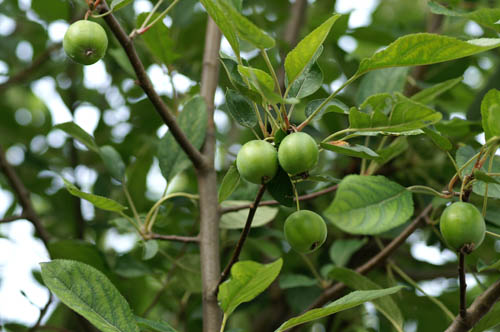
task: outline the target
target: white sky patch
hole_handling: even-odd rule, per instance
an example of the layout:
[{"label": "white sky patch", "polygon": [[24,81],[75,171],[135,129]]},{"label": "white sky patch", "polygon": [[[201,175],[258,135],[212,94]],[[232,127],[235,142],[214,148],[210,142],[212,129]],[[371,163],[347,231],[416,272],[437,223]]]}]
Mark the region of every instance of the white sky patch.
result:
[{"label": "white sky patch", "polygon": [[15,20],[9,17],[2,14],[0,14],[0,35],[5,36],[7,36],[14,32],[16,25]]},{"label": "white sky patch", "polygon": [[[39,313],[39,307],[43,307],[46,303],[48,299],[48,292],[46,288],[38,284],[32,276],[31,271],[34,269],[39,270],[39,263],[49,261],[48,253],[40,240],[33,238],[34,228],[28,221],[17,221],[15,222],[0,226],[1,231],[10,239],[0,239],[0,269],[2,273],[2,282],[0,286],[0,298],[9,300],[0,301],[0,321],[15,321],[22,322],[26,324],[32,324],[37,320]],[[21,290],[26,294],[29,300],[22,295]],[[31,304],[30,301],[36,305]]]},{"label": "white sky patch", "polygon": [[340,48],[344,50],[345,52],[350,53],[356,50],[358,44],[356,40],[353,37],[349,36],[343,36],[339,38],[339,42],[338,43]]},{"label": "white sky patch", "polygon": [[469,35],[475,37],[479,37],[483,35],[484,33],[483,29],[475,22],[473,21],[468,21],[465,26],[464,28],[464,32]]},{"label": "white sky patch", "polygon": [[25,150],[23,146],[19,144],[17,144],[8,148],[5,154],[7,161],[11,164],[15,166],[17,166],[21,164],[24,160],[25,152]]},{"label": "white sky patch", "polygon": [[97,107],[89,104],[83,104],[76,108],[74,115],[74,122],[78,125],[88,133],[92,136],[98,124],[100,116],[100,112]]},{"label": "white sky patch", "polygon": [[181,93],[186,93],[192,85],[193,87],[197,83],[193,81],[186,76],[182,74],[176,72],[173,76],[172,80],[176,90],[177,91]]},{"label": "white sky patch", "polygon": [[162,138],[168,130],[168,127],[164,124],[160,126],[157,131],[156,134],[158,138]]},{"label": "white sky patch", "polygon": [[137,235],[133,233],[124,234],[120,234],[115,228],[111,228],[106,234],[105,239],[105,247],[110,248],[120,254],[124,254],[130,251],[134,246],[137,239]]},{"label": "white sky patch", "polygon": [[151,3],[151,2],[144,0],[137,0],[133,2],[134,9],[137,15],[143,12],[148,12],[152,10],[153,6]]},{"label": "white sky patch", "polygon": [[469,66],[466,70],[464,74],[464,77],[463,82],[472,88],[477,88],[481,85],[482,77],[481,73],[477,67],[473,66]]},{"label": "white sky patch", "polygon": [[228,133],[231,127],[231,123],[229,118],[227,114],[224,112],[220,110],[216,109],[214,112],[214,121],[217,127],[218,131],[224,134]]},{"label": "white sky patch", "polygon": [[235,54],[232,49],[227,39],[226,39],[224,35],[221,41],[221,48],[220,46],[221,51],[227,55],[231,56],[235,56]]},{"label": "white sky patch", "polygon": [[49,109],[52,119],[52,124],[54,125],[68,121],[72,121],[72,117],[70,112],[55,89],[55,80],[50,77],[44,77],[34,82],[31,87],[36,96],[43,100]]},{"label": "white sky patch", "polygon": [[336,91],[339,88],[345,83],[347,79],[343,73],[341,76],[332,82],[331,82],[329,86],[330,90],[330,92]]},{"label": "white sky patch", "polygon": [[147,175],[147,197],[153,200],[157,200],[162,197],[162,195],[166,187],[167,183],[163,176],[162,177],[161,171],[159,166],[159,162],[157,158],[154,158],[152,166],[149,171]]},{"label": "white sky patch", "polygon": [[428,246],[423,242],[421,241],[416,243],[411,246],[411,253],[413,257],[417,260],[427,262],[436,265],[442,265],[448,262],[452,262],[456,260],[456,255],[451,251],[447,249],[442,251],[436,246]]},{"label": "white sky patch", "polygon": [[335,4],[335,12],[343,14],[351,12],[349,20],[348,27],[352,29],[364,26],[368,26],[371,22],[371,16],[373,12],[377,7],[379,3],[379,0],[365,0],[361,1],[343,0],[337,0]]},{"label": "white sky patch", "polygon": [[51,41],[56,42],[62,42],[65,34],[69,26],[69,25],[66,21],[60,20],[56,20],[58,21],[53,22],[48,25],[48,34]]},{"label": "white sky patch", "polygon": [[95,89],[101,92],[111,85],[112,80],[111,77],[107,72],[103,61],[99,60],[98,62],[92,65],[84,66],[84,84],[86,88],[91,89]]},{"label": "white sky patch", "polygon": [[[170,98],[172,95],[172,86],[169,78],[161,67],[156,64],[152,64],[147,70],[148,75],[150,78],[156,91],[160,94],[169,96]],[[177,84],[176,87],[177,89]]]},{"label": "white sky patch", "polygon": [[31,44],[27,41],[20,41],[17,46],[16,49],[16,56],[21,60],[25,62],[30,62],[32,61],[33,53],[33,48]]}]

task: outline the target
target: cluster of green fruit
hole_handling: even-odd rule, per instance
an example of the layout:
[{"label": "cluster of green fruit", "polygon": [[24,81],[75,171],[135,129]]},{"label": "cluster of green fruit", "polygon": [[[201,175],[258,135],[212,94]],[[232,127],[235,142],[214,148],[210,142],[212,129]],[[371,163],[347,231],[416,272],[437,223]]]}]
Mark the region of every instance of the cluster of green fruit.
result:
[{"label": "cluster of green fruit", "polygon": [[[250,182],[258,184],[263,184],[271,181],[278,171],[278,163],[284,171],[293,176],[307,172],[317,164],[319,151],[316,141],[309,135],[302,132],[296,132],[286,136],[281,142],[277,151],[273,144],[263,140],[255,140],[248,142],[242,147],[237,156],[236,164],[241,177]],[[317,249],[325,242],[327,234],[327,227],[322,217],[315,212],[304,210],[300,210],[293,213],[286,219],[284,227],[285,237],[292,248],[301,253],[308,253]]]}]

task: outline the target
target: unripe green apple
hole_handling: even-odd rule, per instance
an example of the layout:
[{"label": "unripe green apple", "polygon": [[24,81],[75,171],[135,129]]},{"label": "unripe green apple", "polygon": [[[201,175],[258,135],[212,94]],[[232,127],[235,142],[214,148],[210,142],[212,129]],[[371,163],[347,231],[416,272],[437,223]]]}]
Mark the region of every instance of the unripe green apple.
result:
[{"label": "unripe green apple", "polygon": [[473,204],[462,202],[455,202],[447,207],[443,212],[440,219],[440,226],[441,232],[446,243],[455,250],[460,250],[464,245],[468,245],[472,250],[480,246],[484,238],[486,228],[484,218],[477,208]]},{"label": "unripe green apple", "polygon": [[288,173],[292,175],[303,173],[312,169],[317,164],[319,153],[318,147],[314,139],[308,134],[301,132],[296,132],[285,137],[281,142],[278,151],[278,157],[281,167]]},{"label": "unripe green apple", "polygon": [[70,26],[66,32],[63,41],[63,47],[67,55],[74,61],[84,65],[90,65],[95,63],[103,57],[107,49],[108,41],[105,30],[98,24],[94,22],[86,20],[80,20],[70,25]]},{"label": "unripe green apple", "polygon": [[302,210],[292,213],[286,220],[284,226],[284,233],[287,241],[294,250],[301,253],[309,253],[314,251],[318,248],[325,242],[327,235],[327,227],[322,217],[314,212],[306,210]]},{"label": "unripe green apple", "polygon": [[252,140],[243,145],[238,153],[236,163],[238,171],[243,178],[248,181],[253,183],[260,184],[268,182],[276,175],[278,168],[278,159],[277,152],[274,146],[268,142],[261,140]]}]

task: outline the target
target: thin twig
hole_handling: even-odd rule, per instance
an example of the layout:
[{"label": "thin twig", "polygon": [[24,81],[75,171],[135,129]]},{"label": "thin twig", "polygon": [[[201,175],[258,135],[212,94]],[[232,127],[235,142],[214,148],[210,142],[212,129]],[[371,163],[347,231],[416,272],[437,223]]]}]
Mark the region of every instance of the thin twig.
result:
[{"label": "thin twig", "polygon": [[[389,257],[395,250],[399,248],[412,233],[419,227],[420,223],[424,218],[432,209],[432,205],[429,204],[407,227],[382,250],[368,261],[357,268],[356,272],[360,274],[365,274]],[[320,307],[332,300],[340,296],[341,292],[345,289],[346,285],[342,283],[337,283],[325,291],[311,304],[307,310]]]},{"label": "thin twig", "polygon": [[17,174],[12,166],[8,163],[3,149],[0,145],[0,168],[6,176],[11,186],[16,194],[18,198],[19,202],[23,208],[23,213],[26,217],[33,225],[37,233],[44,244],[47,248],[49,243],[50,235],[43,226],[41,221],[39,217],[35,211],[30,198],[30,194]]},{"label": "thin twig", "polygon": [[27,219],[27,215],[23,214],[19,215],[6,217],[2,219],[0,219],[0,224],[3,223],[7,223],[19,220],[26,219]]},{"label": "thin twig", "polygon": [[250,208],[244,228],[242,232],[239,240],[236,246],[232,256],[229,262],[221,274],[219,280],[218,287],[228,277],[232,266],[238,261],[242,248],[247,237],[249,233],[254,216],[256,211],[259,206],[259,203],[266,190],[266,187],[263,183],[260,187],[255,199]]},{"label": "thin twig", "polygon": [[466,314],[466,320],[464,320],[459,314],[445,332],[466,332],[470,330],[483,316],[487,314],[495,303],[499,300],[500,296],[500,279],[493,284],[484,292],[475,299],[471,306],[467,309]]},{"label": "thin twig", "polygon": [[[338,188],[338,185],[333,185],[317,192],[300,196],[299,197],[299,201],[303,201],[312,199],[334,191]],[[252,203],[248,204],[244,204],[220,209],[222,214],[233,212],[245,209],[249,209],[254,204]],[[259,206],[269,206],[281,204],[275,200],[270,200],[268,201],[263,201],[259,203]],[[296,200],[294,197],[294,201]]]},{"label": "thin twig", "polygon": [[47,312],[52,302],[53,298],[52,294],[53,293],[49,292],[49,297],[47,302],[45,306],[42,308],[40,310],[39,316],[35,324],[27,331],[32,332],[33,332],[37,330],[40,326],[43,318]]},{"label": "thin twig", "polygon": [[50,46],[41,54],[27,67],[17,73],[10,76],[8,80],[0,84],[0,92],[5,89],[12,85],[20,83],[26,80],[44,63],[49,60],[52,53],[60,48],[63,44],[58,43]]},{"label": "thin twig", "polygon": [[459,275],[460,291],[460,300],[459,311],[460,317],[464,320],[466,320],[466,287],[467,287],[465,275],[465,265],[464,261],[465,259],[465,255],[461,250],[459,253],[459,260],[458,271]]},{"label": "thin twig", "polygon": [[189,243],[198,243],[200,240],[199,235],[193,237],[191,236],[168,235],[160,235],[162,234],[150,233],[152,234],[147,234],[145,237],[148,239],[152,239],[170,241],[180,242]]},{"label": "thin twig", "polygon": [[[156,92],[146,72],[143,64],[138,55],[132,40],[125,32],[112,13],[103,17],[111,30],[122,46],[137,76],[138,82],[154,106],[157,112],[168,127],[173,136],[197,169],[202,169],[210,167],[202,154],[188,139],[186,135],[179,126],[175,118],[161,97]],[[109,11],[109,7],[104,0],[99,7],[99,12],[104,13]]]}]

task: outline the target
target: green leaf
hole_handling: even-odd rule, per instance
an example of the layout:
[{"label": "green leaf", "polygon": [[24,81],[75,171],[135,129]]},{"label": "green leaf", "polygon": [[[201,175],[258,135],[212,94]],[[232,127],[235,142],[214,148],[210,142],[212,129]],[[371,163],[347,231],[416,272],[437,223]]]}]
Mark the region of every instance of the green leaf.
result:
[{"label": "green leaf", "polygon": [[[349,107],[340,101],[335,99],[328,101],[327,103],[317,115],[316,114],[315,120],[319,120],[325,114],[331,112],[339,113],[345,115],[349,114]],[[305,112],[306,117],[309,117],[326,99],[317,99],[311,101],[306,105]]]},{"label": "green leaf", "polygon": [[449,139],[443,136],[438,132],[435,130],[428,128],[422,128],[423,132],[433,141],[436,146],[442,150],[447,151],[451,150],[453,146]]},{"label": "green leaf", "polygon": [[240,55],[239,42],[234,27],[229,18],[226,14],[223,9],[219,7],[218,1],[210,0],[200,0],[200,1],[207,11],[209,15],[215,22],[228,41],[236,55]]},{"label": "green leaf", "polygon": [[318,280],[304,275],[298,274],[285,274],[280,276],[279,283],[281,289],[287,289],[301,287],[307,287],[314,286],[318,284]]},{"label": "green leaf", "polygon": [[[222,215],[219,225],[220,228],[227,229],[240,229],[244,228],[247,218],[250,209],[243,209],[238,211],[226,213]],[[264,225],[270,222],[275,218],[277,214],[279,209],[275,207],[262,206],[257,209],[252,223],[252,227],[259,227]],[[221,207],[226,208],[251,204],[251,201],[246,201],[242,200],[238,201],[230,200],[222,202]]]},{"label": "green leaf", "polygon": [[104,332],[140,332],[131,310],[126,300],[109,280],[102,273],[90,266],[79,262],[67,260],[54,260],[48,263],[42,263],[42,276],[46,286],[66,305],[84,317],[100,330]]},{"label": "green leaf", "polygon": [[158,332],[178,332],[174,328],[167,323],[165,322],[154,321],[149,319],[147,319],[137,316],[135,316],[136,323],[137,323],[139,327],[145,330],[150,330]]},{"label": "green leaf", "polygon": [[249,302],[261,293],[275,280],[279,273],[284,262],[281,258],[274,262],[266,265],[250,261],[242,261],[234,264],[231,270],[231,278],[219,286],[218,300],[225,315],[229,316],[241,303]]},{"label": "green leaf", "polygon": [[71,240],[61,240],[54,242],[50,242],[48,246],[48,250],[52,259],[63,259],[77,261],[87,264],[104,273],[108,273],[109,271],[104,255],[100,252],[96,245],[80,240]]},{"label": "green leaf", "polygon": [[242,15],[231,5],[223,0],[219,0],[218,3],[223,11],[230,17],[231,21],[234,25],[241,39],[243,39],[249,42],[257,48],[262,49],[273,48],[275,44],[275,40]]},{"label": "green leaf", "polygon": [[31,9],[37,13],[40,17],[42,19],[49,22],[61,19],[67,21],[71,18],[69,17],[70,9],[70,3],[65,0],[33,0],[31,4]]},{"label": "green leaf", "polygon": [[[375,283],[368,278],[359,274],[356,272],[349,269],[339,267],[335,267],[329,274],[330,277],[345,284],[350,288],[357,290],[364,290],[383,289],[379,285]],[[403,324],[404,322],[403,317],[396,303],[392,299],[392,298],[388,296],[373,301],[375,308],[385,316],[390,321],[397,331],[403,332]]]},{"label": "green leaf", "polygon": [[[469,146],[463,146],[458,149],[456,155],[456,161],[458,166],[461,167],[471,158],[478,152]],[[474,182],[473,187],[473,192],[478,195],[484,196],[486,191],[486,184],[490,181],[485,182],[478,178],[479,181]],[[488,197],[500,199],[500,185],[495,183],[488,183]],[[494,156],[493,163],[491,173],[500,173],[500,156]],[[488,157],[480,171],[483,173],[489,172],[488,171],[490,161],[490,157]],[[466,174],[470,174],[475,163],[475,161],[466,167],[462,173],[462,175]]]},{"label": "green leaf", "polygon": [[260,94],[248,88],[242,77],[238,71],[238,63],[233,59],[226,55],[221,52],[220,57],[221,62],[226,72],[228,77],[232,84],[235,89],[243,95],[250,99],[260,105],[262,101]]},{"label": "green leaf", "polygon": [[119,203],[111,199],[105,197],[83,192],[78,189],[75,185],[63,178],[64,183],[66,188],[71,195],[84,199],[88,201],[98,208],[109,211],[116,212],[121,212],[127,208]]},{"label": "green leaf", "polygon": [[113,57],[118,64],[129,76],[134,77],[136,76],[134,69],[129,61],[125,52],[122,47],[118,48],[112,48],[108,49],[107,53]]},{"label": "green leaf", "polygon": [[226,94],[226,101],[227,109],[236,121],[241,125],[248,128],[252,128],[259,122],[250,101],[245,97],[241,95],[235,91],[231,89],[227,89]]},{"label": "green leaf", "polygon": [[369,97],[376,94],[385,93],[403,92],[408,74],[409,68],[404,67],[402,68],[387,68],[369,73],[362,79],[356,96],[356,101],[359,105]]},{"label": "green leaf", "polygon": [[[204,142],[207,125],[207,113],[205,101],[201,96],[196,96],[188,101],[179,115],[177,119],[178,124],[189,140],[196,148],[200,148]],[[189,166],[190,162],[187,156],[178,144],[169,130],[162,138],[159,143],[158,152],[159,163],[162,174],[167,181],[171,181],[174,176]]]},{"label": "green leaf", "polygon": [[427,104],[436,100],[438,96],[449,90],[455,86],[463,80],[463,76],[462,76],[442,82],[420,91],[410,98],[415,101],[423,104]]},{"label": "green leaf", "polygon": [[414,210],[412,196],[410,192],[404,187],[381,176],[371,176],[349,175],[343,179],[339,186],[334,200],[324,213],[327,218],[335,225],[347,233],[358,234],[378,234],[394,228],[406,222],[412,215]]},{"label": "green leaf", "polygon": [[[489,124],[491,124],[490,117],[496,118],[495,119],[500,117],[499,115],[493,116],[492,113],[494,112],[500,114],[500,91],[495,89],[490,89],[483,98],[481,105],[481,111],[482,123],[483,129],[485,133],[485,139],[488,140],[492,137],[496,135],[495,128],[491,128]],[[500,126],[498,124],[495,126]]]},{"label": "green leaf", "polygon": [[150,240],[143,242],[143,249],[142,260],[148,260],[154,257],[158,253],[159,247],[158,241],[154,240]]},{"label": "green leaf", "polygon": [[380,93],[369,96],[360,106],[360,109],[364,112],[370,114],[377,112],[386,115],[388,115],[393,108],[396,101],[392,95],[388,93]]},{"label": "green leaf", "polygon": [[286,172],[279,165],[278,171],[274,178],[267,184],[267,189],[271,196],[282,205],[290,207],[294,205],[294,192],[292,183],[290,178]]},{"label": "green leaf", "polygon": [[484,172],[476,169],[473,174],[474,174],[474,178],[480,181],[487,183],[500,184],[500,182],[494,178],[488,175]]},{"label": "green leaf", "polygon": [[219,189],[218,198],[218,202],[220,203],[226,200],[234,191],[238,186],[240,182],[240,175],[237,169],[234,164],[231,165],[223,179],[221,185]]},{"label": "green leaf", "polygon": [[462,58],[489,50],[500,46],[500,39],[486,38],[463,41],[450,37],[436,34],[424,33],[405,35],[399,38],[384,49],[376,53],[370,58],[362,60],[356,75],[359,76],[369,71],[382,68],[404,66],[415,66],[431,64]]},{"label": "green leaf", "polygon": [[253,90],[258,92],[263,98],[268,100],[274,103],[278,103],[282,101],[281,96],[274,92],[275,86],[273,78],[266,72],[259,69],[240,65],[238,65],[238,72],[243,76],[247,77],[250,83]]},{"label": "green leaf", "polygon": [[404,287],[401,286],[377,290],[354,291],[343,297],[321,308],[311,310],[301,315],[288,320],[279,327],[275,332],[280,332],[305,323],[345,310],[355,307],[363,303],[371,301],[397,292]]},{"label": "green leaf", "polygon": [[125,165],[119,153],[111,146],[106,145],[99,148],[99,154],[101,157],[107,170],[116,180],[121,181],[124,179],[125,173]]},{"label": "green leaf", "polygon": [[111,12],[112,11],[116,11],[126,6],[132,2],[132,0],[113,0],[110,5]]},{"label": "green leaf", "polygon": [[[170,29],[160,20],[154,24],[151,28],[141,35],[152,54],[163,63],[167,65],[171,64],[176,59],[180,56],[175,51],[174,40],[170,36]],[[136,28],[139,29],[142,25],[146,18],[151,13],[145,12],[140,14],[137,18]],[[151,18],[150,23],[162,14],[159,13],[154,13]]]},{"label": "green leaf", "polygon": [[320,143],[321,147],[327,150],[331,151],[348,156],[366,159],[375,159],[380,156],[375,152],[369,148],[365,146],[355,144],[353,145],[347,142],[343,141],[335,141],[337,142]]},{"label": "green leaf", "polygon": [[363,247],[367,241],[366,237],[362,239],[337,239],[332,245],[329,250],[329,255],[331,259],[337,266],[342,267],[346,265],[353,254]]},{"label": "green leaf", "polygon": [[327,20],[303,39],[298,44],[286,57],[285,62],[285,70],[289,84],[292,84],[300,76],[323,43],[335,22],[341,15],[336,14]]},{"label": "green leaf", "polygon": [[500,260],[499,260],[494,263],[489,265],[485,265],[479,266],[479,263],[478,266],[478,272],[481,272],[489,270],[500,270]]},{"label": "green leaf", "polygon": [[433,13],[440,15],[453,16],[457,16],[472,20],[479,24],[492,29],[500,33],[500,26],[497,24],[500,19],[500,8],[480,8],[477,10],[470,12],[460,12],[453,10],[447,8],[434,1],[429,1],[428,5]]},{"label": "green leaf", "polygon": [[289,90],[288,97],[294,97],[300,99],[311,95],[317,91],[321,86],[323,82],[323,74],[321,69],[317,63],[314,63],[309,70],[303,72],[292,84]]},{"label": "green leaf", "polygon": [[99,148],[95,142],[93,137],[82,129],[82,128],[73,122],[64,122],[53,127],[63,131],[86,146],[90,150],[99,153]]},{"label": "green leaf", "polygon": [[386,163],[408,150],[408,146],[407,137],[401,136],[392,141],[388,146],[378,151],[379,157],[376,161],[378,165],[382,165]]}]

